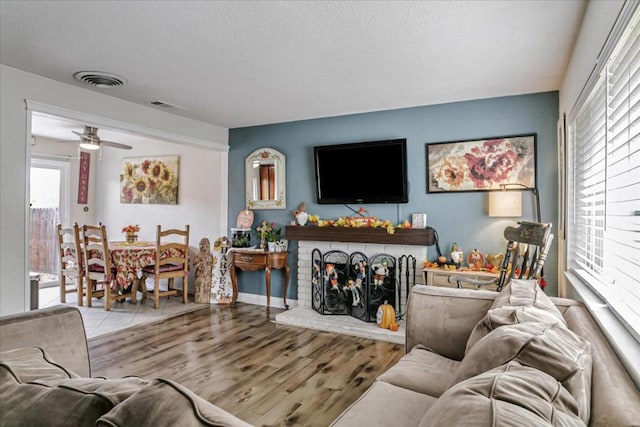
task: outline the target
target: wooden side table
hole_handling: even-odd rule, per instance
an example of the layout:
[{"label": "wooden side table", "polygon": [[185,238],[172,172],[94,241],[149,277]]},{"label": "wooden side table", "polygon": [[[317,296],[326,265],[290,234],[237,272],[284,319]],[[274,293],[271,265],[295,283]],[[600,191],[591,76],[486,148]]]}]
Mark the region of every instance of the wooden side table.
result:
[{"label": "wooden side table", "polygon": [[236,303],[238,292],[237,273],[236,268],[245,271],[255,271],[264,270],[265,274],[267,305],[267,310],[270,310],[271,269],[284,269],[284,284],[283,297],[285,308],[289,309],[286,298],[290,274],[290,269],[288,263],[288,252],[275,252],[235,249],[231,249],[232,257],[230,268],[230,273],[233,289],[233,295],[232,306]]},{"label": "wooden side table", "polygon": [[[486,271],[460,270],[448,270],[437,268],[423,268],[424,282],[426,285],[457,288],[457,283],[449,283],[448,279],[450,276],[455,275],[467,276],[472,279],[477,280],[490,279],[499,277],[499,274]],[[471,286],[462,286],[466,288]]]}]

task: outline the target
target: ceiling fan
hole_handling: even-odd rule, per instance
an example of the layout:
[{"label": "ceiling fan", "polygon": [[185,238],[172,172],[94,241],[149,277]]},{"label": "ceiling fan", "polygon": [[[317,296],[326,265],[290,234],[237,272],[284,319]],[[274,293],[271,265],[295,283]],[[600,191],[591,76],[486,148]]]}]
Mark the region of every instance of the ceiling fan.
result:
[{"label": "ceiling fan", "polygon": [[[110,141],[102,140],[97,136],[98,127],[86,126],[84,128],[84,132],[82,133],[75,131],[70,131],[72,132],[80,137],[80,148],[88,150],[98,150],[101,146],[105,146],[122,149],[130,150],[132,147],[128,145],[120,143]],[[71,142],[77,142],[75,141],[68,141]]]}]

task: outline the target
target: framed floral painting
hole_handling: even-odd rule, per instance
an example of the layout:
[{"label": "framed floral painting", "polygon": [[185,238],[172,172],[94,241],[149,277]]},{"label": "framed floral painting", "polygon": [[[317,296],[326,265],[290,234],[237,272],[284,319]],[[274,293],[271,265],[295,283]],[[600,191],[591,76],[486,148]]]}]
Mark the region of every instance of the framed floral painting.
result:
[{"label": "framed floral painting", "polygon": [[178,188],[179,156],[161,156],[157,157],[123,158],[120,179],[120,202],[127,204],[177,204],[178,198]]},{"label": "framed floral painting", "polygon": [[465,192],[476,191],[487,191],[500,189],[503,184],[520,184],[528,188],[536,188],[536,146],[537,134],[528,134],[503,137],[426,144],[427,178],[427,193]]}]

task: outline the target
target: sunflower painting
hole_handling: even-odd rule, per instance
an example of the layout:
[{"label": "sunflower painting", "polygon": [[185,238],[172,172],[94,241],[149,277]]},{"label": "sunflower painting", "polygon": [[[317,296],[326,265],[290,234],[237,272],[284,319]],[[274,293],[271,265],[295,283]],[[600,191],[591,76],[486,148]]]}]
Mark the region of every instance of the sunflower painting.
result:
[{"label": "sunflower painting", "polygon": [[128,204],[177,204],[178,190],[178,174],[179,156],[162,156],[164,157],[141,158],[123,158],[120,176],[120,202]]}]

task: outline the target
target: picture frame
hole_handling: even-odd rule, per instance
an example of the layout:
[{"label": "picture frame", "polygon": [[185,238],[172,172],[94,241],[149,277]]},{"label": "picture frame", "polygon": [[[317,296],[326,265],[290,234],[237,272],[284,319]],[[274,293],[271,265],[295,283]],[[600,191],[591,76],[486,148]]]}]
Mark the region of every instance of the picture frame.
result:
[{"label": "picture frame", "polygon": [[179,160],[179,156],[153,156],[129,158],[123,158],[120,174],[120,203],[127,204],[163,204],[174,205],[178,204]]},{"label": "picture frame", "polygon": [[537,188],[536,184],[537,178],[536,163],[537,133],[434,143],[425,144],[427,171],[427,193],[473,192],[498,190],[507,184],[517,184],[527,188]]}]

